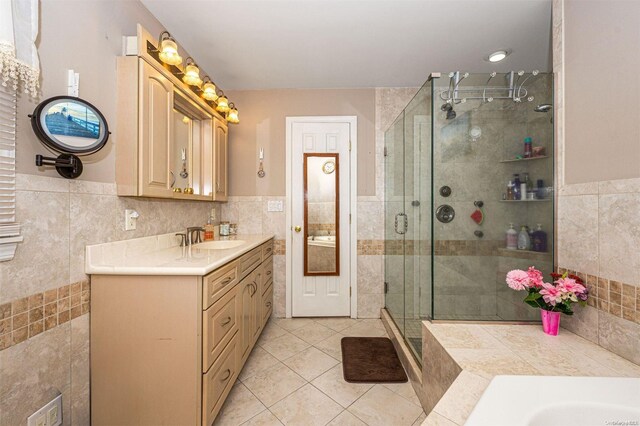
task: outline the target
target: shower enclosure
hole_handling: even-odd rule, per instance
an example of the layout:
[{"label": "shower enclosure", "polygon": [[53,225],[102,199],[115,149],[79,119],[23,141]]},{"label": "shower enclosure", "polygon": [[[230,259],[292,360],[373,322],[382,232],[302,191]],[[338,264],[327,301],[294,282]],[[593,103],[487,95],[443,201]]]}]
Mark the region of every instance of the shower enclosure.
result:
[{"label": "shower enclosure", "polygon": [[[421,320],[506,321],[539,321],[539,313],[523,303],[524,293],[511,290],[505,285],[505,274],[512,269],[535,266],[548,276],[554,265],[554,154],[552,112],[553,74],[520,71],[501,74],[471,74],[458,72],[432,75],[385,133],[385,306],[418,361],[422,361]],[[511,223],[517,233],[523,232],[520,249],[508,249],[505,237]],[[513,185],[516,179],[528,187]],[[532,142],[525,148],[525,138]]]}]

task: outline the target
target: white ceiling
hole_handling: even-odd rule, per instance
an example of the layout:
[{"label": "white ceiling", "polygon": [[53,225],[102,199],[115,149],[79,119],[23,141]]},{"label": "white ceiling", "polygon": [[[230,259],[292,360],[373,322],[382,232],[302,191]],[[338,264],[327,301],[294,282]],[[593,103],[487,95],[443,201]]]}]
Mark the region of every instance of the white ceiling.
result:
[{"label": "white ceiling", "polygon": [[[142,0],[143,4],[155,15],[220,87],[227,89],[386,87],[418,86],[424,82],[430,72],[458,70],[474,72],[506,71],[519,69],[549,71],[551,66],[551,0],[245,0]],[[491,64],[483,60],[490,52],[506,48],[512,50],[512,54],[499,64]]]}]

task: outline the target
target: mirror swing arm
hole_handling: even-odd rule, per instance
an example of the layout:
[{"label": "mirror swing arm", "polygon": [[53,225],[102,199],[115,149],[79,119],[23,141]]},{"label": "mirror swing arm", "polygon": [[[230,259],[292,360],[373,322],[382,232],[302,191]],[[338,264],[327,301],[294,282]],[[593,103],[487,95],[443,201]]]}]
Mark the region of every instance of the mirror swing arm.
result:
[{"label": "mirror swing arm", "polygon": [[38,105],[32,114],[28,115],[31,121],[33,131],[44,146],[51,151],[60,154],[56,157],[46,157],[37,153],[35,157],[35,164],[39,167],[52,165],[63,178],[72,179],[79,177],[84,169],[80,156],[96,153],[105,146],[110,134],[106,120],[99,110],[89,103],[79,98],[70,96],[57,96],[45,100]]}]

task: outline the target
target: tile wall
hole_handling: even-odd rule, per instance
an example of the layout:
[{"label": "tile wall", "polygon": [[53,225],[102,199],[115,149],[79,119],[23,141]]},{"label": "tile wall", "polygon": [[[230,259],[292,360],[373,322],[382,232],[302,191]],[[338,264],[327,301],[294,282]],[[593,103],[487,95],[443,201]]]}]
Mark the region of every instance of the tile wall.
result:
[{"label": "tile wall", "polygon": [[[204,224],[212,208],[220,209],[211,203],[138,199],[116,197],[116,184],[69,180],[33,175],[17,174],[17,216],[23,227],[24,242],[18,245],[14,260],[0,263],[0,424],[23,424],[25,418],[59,393],[63,395],[63,416],[65,424],[89,425],[89,311],[90,285],[88,276],[84,274],[84,250],[87,245],[184,230],[188,226]],[[135,231],[124,231],[124,209],[136,209],[140,214]]]}]

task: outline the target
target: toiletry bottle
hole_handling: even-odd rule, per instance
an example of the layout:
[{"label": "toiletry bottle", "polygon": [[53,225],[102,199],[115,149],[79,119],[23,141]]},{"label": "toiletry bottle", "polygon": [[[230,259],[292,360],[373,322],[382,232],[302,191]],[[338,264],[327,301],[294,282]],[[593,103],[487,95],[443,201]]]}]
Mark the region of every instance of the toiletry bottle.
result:
[{"label": "toiletry bottle", "polygon": [[536,195],[537,199],[544,199],[545,197],[544,185],[544,181],[542,179],[538,179],[537,182],[537,188]]},{"label": "toiletry bottle", "polygon": [[529,186],[529,178],[528,173],[523,173],[523,178],[521,182],[521,197],[522,201],[527,199],[527,194]]},{"label": "toiletry bottle", "polygon": [[514,182],[513,180],[514,186],[513,190],[514,194],[514,200],[521,200],[521,194],[522,196],[521,189],[521,182],[519,176],[519,174],[514,174]]},{"label": "toiletry bottle", "polygon": [[531,158],[532,156],[532,138],[530,137],[526,137],[524,140],[524,158]]},{"label": "toiletry bottle", "polygon": [[215,227],[213,223],[213,218],[210,216],[207,221],[207,223],[204,227],[205,231],[204,232],[204,240],[207,241],[214,240],[215,232]]},{"label": "toiletry bottle", "polygon": [[523,225],[519,234],[518,233],[517,244],[517,249],[520,250],[530,250],[531,246],[531,240],[526,226]]},{"label": "toiletry bottle", "polygon": [[512,201],[513,199],[514,201],[514,192],[513,188],[514,188],[513,182],[510,180],[508,183],[507,187],[506,200]]},{"label": "toiletry bottle", "polygon": [[536,230],[532,233],[532,250],[538,252],[547,252],[547,235],[542,229],[541,224],[537,224]]},{"label": "toiletry bottle", "polygon": [[513,223],[509,223],[509,228],[506,232],[506,248],[512,250],[516,250],[518,247],[518,234],[514,227]]}]

